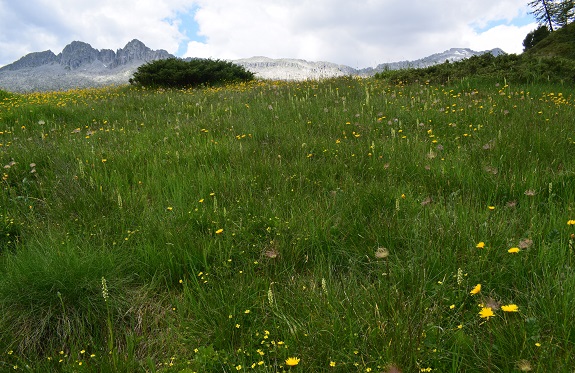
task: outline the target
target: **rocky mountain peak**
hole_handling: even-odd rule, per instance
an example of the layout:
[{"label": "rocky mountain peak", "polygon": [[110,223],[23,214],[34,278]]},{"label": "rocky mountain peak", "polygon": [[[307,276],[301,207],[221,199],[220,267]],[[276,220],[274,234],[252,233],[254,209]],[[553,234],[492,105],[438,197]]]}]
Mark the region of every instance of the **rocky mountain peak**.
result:
[{"label": "rocky mountain peak", "polygon": [[154,51],[149,48],[142,42],[136,39],[131,40],[124,48],[118,49],[114,60],[110,67],[114,67],[128,64],[134,61],[139,61],[144,62],[175,57],[164,50],[158,50]]},{"label": "rocky mountain peak", "polygon": [[7,70],[13,70],[11,71],[27,68],[33,68],[58,62],[58,57],[50,50],[40,52],[34,52],[27,55],[23,57],[11,64],[3,67],[0,70],[4,69]]},{"label": "rocky mountain peak", "polygon": [[144,43],[137,39],[134,39],[129,42],[128,42],[124,48],[126,50],[145,50],[149,51],[150,50]]},{"label": "rocky mountain peak", "polygon": [[61,53],[55,55],[52,51],[36,52],[28,54],[12,64],[0,68],[0,71],[7,70],[14,71],[26,68],[33,68],[56,63],[60,65],[67,70],[75,70],[81,68],[85,69],[95,64],[104,68],[112,69],[130,64],[135,64],[139,65],[149,61],[175,57],[164,50],[152,50],[139,40],[135,39],[128,42],[124,48],[120,48],[115,52],[110,49],[104,49],[100,50],[93,48],[90,44],[80,41],[74,41],[64,47]]},{"label": "rocky mountain peak", "polygon": [[82,64],[89,64],[99,59],[99,51],[93,48],[90,44],[79,41],[74,41],[66,46],[63,50],[59,55],[59,63],[66,68],[71,69],[75,69],[79,68]]}]

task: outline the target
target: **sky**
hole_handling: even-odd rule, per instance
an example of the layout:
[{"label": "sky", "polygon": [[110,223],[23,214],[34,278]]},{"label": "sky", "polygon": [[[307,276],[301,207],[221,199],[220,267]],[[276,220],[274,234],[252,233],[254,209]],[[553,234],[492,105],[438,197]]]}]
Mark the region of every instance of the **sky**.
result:
[{"label": "sky", "polygon": [[468,48],[478,51],[500,48],[509,53],[521,53],[523,38],[537,27],[525,0],[252,0],[0,0],[0,66],[12,63],[28,53],[50,50],[57,54],[68,44],[76,40],[85,42],[97,49],[120,49],[133,39],[138,39],[152,49],[163,49],[177,56],[222,59],[235,59],[263,56],[274,58],[294,58],[312,61],[326,61],[358,68],[372,67],[385,63],[417,59],[452,48]]}]

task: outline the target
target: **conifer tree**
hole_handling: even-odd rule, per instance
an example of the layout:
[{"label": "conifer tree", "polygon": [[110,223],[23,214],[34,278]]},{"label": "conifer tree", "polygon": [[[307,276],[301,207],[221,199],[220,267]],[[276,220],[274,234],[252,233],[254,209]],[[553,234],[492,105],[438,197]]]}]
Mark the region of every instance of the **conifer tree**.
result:
[{"label": "conifer tree", "polygon": [[553,14],[553,19],[554,23],[561,27],[562,27],[573,21],[575,18],[575,0],[562,0],[560,3],[556,4]]},{"label": "conifer tree", "polygon": [[532,9],[531,13],[532,13],[537,21],[541,24],[545,24],[550,31],[554,31],[552,18],[553,14],[553,9],[555,5],[553,0],[531,0],[528,4]]},{"label": "conifer tree", "polygon": [[545,25],[550,31],[554,31],[556,25],[557,26],[562,27],[575,20],[575,0],[531,0],[528,4],[532,9],[530,13],[534,15],[535,19],[542,25]]}]

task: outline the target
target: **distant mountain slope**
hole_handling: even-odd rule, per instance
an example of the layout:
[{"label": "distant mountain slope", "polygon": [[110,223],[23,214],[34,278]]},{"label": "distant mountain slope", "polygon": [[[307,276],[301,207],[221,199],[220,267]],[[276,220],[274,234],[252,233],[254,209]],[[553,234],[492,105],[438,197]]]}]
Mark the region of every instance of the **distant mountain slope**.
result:
[{"label": "distant mountain slope", "polygon": [[321,62],[314,62],[298,59],[274,59],[258,56],[249,58],[234,60],[233,62],[254,73],[258,78],[267,79],[292,80],[318,79],[341,76],[355,75],[359,74],[357,70],[345,65],[338,65],[333,63],[320,61]]},{"label": "distant mountain slope", "polygon": [[51,51],[37,52],[31,53],[10,64],[0,68],[0,88],[10,91],[21,92],[63,90],[75,88],[85,88],[109,85],[127,84],[129,79],[139,66],[150,61],[175,57],[164,50],[152,50],[144,45],[141,41],[134,39],[115,52],[109,49],[96,50],[89,44],[79,41],[74,41],[68,45],[57,55]]},{"label": "distant mountain slope", "polygon": [[[76,40],[68,45],[57,56],[51,50],[31,53],[10,64],[0,68],[0,89],[16,92],[45,91],[93,87],[116,84],[126,84],[138,67],[146,62],[175,57],[164,50],[152,50],[144,45],[140,40],[134,39],[116,52],[110,49],[97,50],[89,44]],[[273,59],[265,57],[254,57],[232,61],[254,73],[256,77],[265,79],[294,80],[319,79],[349,75],[370,76],[380,71],[412,67],[425,67],[448,61],[457,61],[479,54],[490,53],[497,55],[505,52],[498,49],[488,51],[476,52],[466,48],[453,48],[444,52],[435,54],[415,61],[404,61],[378,65],[374,68],[358,69],[323,61],[317,62],[298,59]]]},{"label": "distant mountain slope", "polygon": [[380,64],[374,69],[374,73],[386,70],[396,70],[408,68],[423,68],[443,63],[446,61],[455,62],[472,57],[473,56],[489,53],[495,56],[506,54],[503,50],[497,48],[490,50],[477,52],[467,48],[452,48],[443,52],[434,54],[424,58],[412,61],[403,61],[384,64]]}]

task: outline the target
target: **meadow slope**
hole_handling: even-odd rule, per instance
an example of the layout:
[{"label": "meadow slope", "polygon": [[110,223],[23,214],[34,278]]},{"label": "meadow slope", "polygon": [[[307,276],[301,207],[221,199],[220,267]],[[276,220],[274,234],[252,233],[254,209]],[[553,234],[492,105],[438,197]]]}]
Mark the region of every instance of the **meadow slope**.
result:
[{"label": "meadow slope", "polygon": [[340,78],[320,81],[298,82],[261,81],[218,88],[172,91],[124,87],[0,96],[0,159],[2,171],[0,208],[0,370],[46,372],[280,372],[285,371],[318,372],[571,372],[575,364],[575,293],[574,246],[575,236],[575,90],[563,85],[522,85],[461,80],[445,86],[429,84],[391,85],[376,79]]}]

